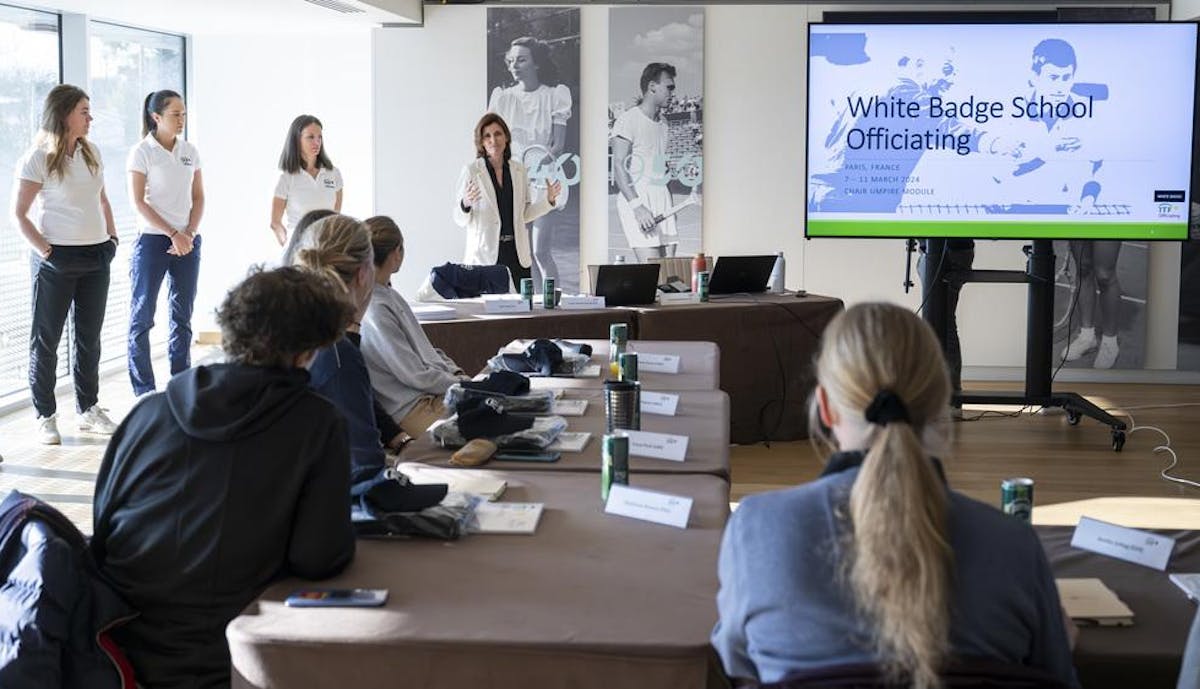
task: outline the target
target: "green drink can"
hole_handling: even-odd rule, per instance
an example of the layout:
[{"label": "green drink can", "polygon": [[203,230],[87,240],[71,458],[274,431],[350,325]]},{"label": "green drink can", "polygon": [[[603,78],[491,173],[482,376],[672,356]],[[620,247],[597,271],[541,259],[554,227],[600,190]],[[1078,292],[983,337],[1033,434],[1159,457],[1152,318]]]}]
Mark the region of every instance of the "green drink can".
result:
[{"label": "green drink can", "polygon": [[697,290],[700,302],[709,302],[709,283],[710,275],[708,271],[701,271],[697,273]]},{"label": "green drink can", "polygon": [[543,308],[548,309],[555,309],[555,279],[547,276],[543,281]]},{"label": "green drink can", "polygon": [[530,306],[531,309],[534,292],[533,283],[533,278],[522,278],[519,285],[520,295]]},{"label": "green drink can", "polygon": [[611,486],[615,484],[624,485],[629,485],[629,438],[623,434],[607,434],[603,436],[602,449],[602,501],[607,502]]},{"label": "green drink can", "polygon": [[1032,478],[1019,477],[1006,479],[1001,482],[1001,508],[1004,513],[1016,517],[1025,522],[1030,522],[1034,501],[1034,482]]},{"label": "green drink can", "polygon": [[638,381],[638,355],[633,352],[622,352],[618,357],[619,370],[618,375],[618,380],[623,381]]}]

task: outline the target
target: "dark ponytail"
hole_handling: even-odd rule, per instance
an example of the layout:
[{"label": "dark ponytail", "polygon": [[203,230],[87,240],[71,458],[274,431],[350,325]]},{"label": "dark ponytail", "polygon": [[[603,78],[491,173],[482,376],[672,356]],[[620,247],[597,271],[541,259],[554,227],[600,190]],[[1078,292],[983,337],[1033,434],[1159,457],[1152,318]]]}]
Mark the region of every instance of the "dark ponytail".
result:
[{"label": "dark ponytail", "polygon": [[142,136],[156,131],[157,126],[152,117],[152,112],[162,115],[168,102],[172,99],[182,99],[181,95],[174,91],[166,89],[149,93],[145,98],[142,111]]}]

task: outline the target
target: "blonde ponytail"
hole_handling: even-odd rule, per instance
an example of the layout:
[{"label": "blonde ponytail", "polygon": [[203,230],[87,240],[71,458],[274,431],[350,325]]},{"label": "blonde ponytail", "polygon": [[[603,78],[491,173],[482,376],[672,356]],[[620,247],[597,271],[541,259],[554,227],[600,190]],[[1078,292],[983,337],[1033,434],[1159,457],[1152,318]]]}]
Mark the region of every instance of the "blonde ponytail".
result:
[{"label": "blonde ponytail", "polygon": [[[839,316],[826,330],[818,363],[818,381],[843,423],[859,424],[869,446],[849,496],[847,516],[848,559],[843,563],[848,587],[858,608],[874,629],[873,641],[882,667],[892,681],[906,681],[918,689],[941,688],[940,674],[948,654],[953,561],[948,539],[947,511],[948,493],[922,442],[923,431],[945,414],[951,391],[943,357],[930,328],[910,312],[891,304],[859,304]],[[891,412],[879,415],[877,405],[891,406]]]},{"label": "blonde ponytail", "polygon": [[359,270],[365,265],[373,262],[373,254],[370,236],[365,226],[357,220],[348,216],[336,214],[322,219],[309,227],[305,237],[301,241],[301,246],[294,256],[297,265],[326,276],[348,294]]}]

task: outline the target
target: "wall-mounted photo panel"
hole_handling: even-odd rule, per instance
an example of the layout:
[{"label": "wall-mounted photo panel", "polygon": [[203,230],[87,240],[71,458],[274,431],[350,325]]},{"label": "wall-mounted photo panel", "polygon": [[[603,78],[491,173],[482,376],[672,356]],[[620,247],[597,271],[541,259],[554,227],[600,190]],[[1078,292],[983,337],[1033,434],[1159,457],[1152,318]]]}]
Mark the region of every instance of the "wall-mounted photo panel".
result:
[{"label": "wall-mounted photo panel", "polygon": [[580,12],[578,8],[489,7],[487,14],[488,37],[487,110],[503,117],[512,134],[512,157],[525,165],[535,193],[542,197],[549,182],[557,179],[562,187],[555,210],[531,223],[533,258],[532,275],[539,291],[544,277],[556,278],[556,287],[568,293],[579,292],[579,206],[577,195],[581,169],[579,152],[580,36]]},{"label": "wall-mounted photo panel", "polygon": [[648,258],[691,255],[701,251],[701,207],[703,172],[703,83],[704,9],[691,7],[626,7],[610,9],[609,128],[609,260],[623,257],[630,262],[645,262]]}]

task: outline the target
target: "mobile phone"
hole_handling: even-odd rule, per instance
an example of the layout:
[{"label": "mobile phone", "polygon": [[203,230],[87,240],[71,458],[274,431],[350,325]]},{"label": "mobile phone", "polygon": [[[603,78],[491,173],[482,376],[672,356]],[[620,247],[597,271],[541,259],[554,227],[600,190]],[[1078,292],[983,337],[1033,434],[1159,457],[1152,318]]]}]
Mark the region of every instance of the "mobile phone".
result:
[{"label": "mobile phone", "polygon": [[287,597],[285,604],[290,607],[376,607],[384,605],[388,596],[388,589],[343,589],[319,588],[296,591]]},{"label": "mobile phone", "polygon": [[533,451],[511,450],[501,450],[495,455],[494,459],[508,461],[517,461],[540,462],[550,463],[558,461],[562,455],[558,452],[554,451]]}]

